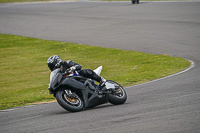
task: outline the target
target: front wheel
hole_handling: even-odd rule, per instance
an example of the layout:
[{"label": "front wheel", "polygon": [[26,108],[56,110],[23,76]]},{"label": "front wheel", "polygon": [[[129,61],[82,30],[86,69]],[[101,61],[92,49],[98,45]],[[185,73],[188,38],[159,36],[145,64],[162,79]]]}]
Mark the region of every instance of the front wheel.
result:
[{"label": "front wheel", "polygon": [[116,105],[125,103],[125,102],[127,99],[127,95],[123,87],[117,83],[113,81],[109,80],[106,81],[108,82],[115,85],[116,87],[114,91],[116,91],[110,94],[107,94],[107,96],[109,100],[110,103]]},{"label": "front wheel", "polygon": [[56,92],[56,97],[57,101],[61,107],[62,107],[67,110],[71,112],[77,112],[82,110],[84,106],[83,103],[83,102],[80,97],[76,94],[75,93],[69,94],[72,96],[68,96],[70,95],[68,94],[67,93],[68,90],[60,90]]}]

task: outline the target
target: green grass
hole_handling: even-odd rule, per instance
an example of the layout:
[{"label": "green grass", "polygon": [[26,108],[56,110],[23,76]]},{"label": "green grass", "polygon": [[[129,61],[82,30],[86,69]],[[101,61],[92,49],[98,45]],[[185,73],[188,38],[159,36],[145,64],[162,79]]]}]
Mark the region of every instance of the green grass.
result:
[{"label": "green grass", "polygon": [[23,2],[42,2],[53,1],[57,1],[55,0],[0,0],[0,3],[10,3]]},{"label": "green grass", "polygon": [[124,87],[141,83],[156,79],[162,77],[175,73],[184,69],[188,67],[190,63],[184,59],[177,57],[171,57],[167,55],[157,55],[144,53],[140,52],[119,50],[119,49],[97,47],[93,46],[78,44],[69,43],[56,41],[51,41],[20,36],[0,34],[0,81],[0,109],[4,109],[12,107],[20,106],[35,102],[46,101],[50,101],[55,99],[48,91],[49,76],[50,72],[47,66],[46,62],[49,56],[54,55],[58,55],[64,60],[70,59],[80,64],[85,68],[94,69],[101,65],[104,67],[102,72],[102,76],[107,79],[113,80],[119,83]]}]

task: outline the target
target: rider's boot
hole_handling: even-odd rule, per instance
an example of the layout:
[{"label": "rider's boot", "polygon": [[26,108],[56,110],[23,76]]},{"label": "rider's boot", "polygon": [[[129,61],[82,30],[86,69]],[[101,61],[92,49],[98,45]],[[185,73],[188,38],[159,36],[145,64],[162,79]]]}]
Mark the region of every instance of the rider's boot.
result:
[{"label": "rider's boot", "polygon": [[102,94],[102,92],[104,89],[106,81],[103,77],[101,77],[102,79],[99,84],[99,94]]}]

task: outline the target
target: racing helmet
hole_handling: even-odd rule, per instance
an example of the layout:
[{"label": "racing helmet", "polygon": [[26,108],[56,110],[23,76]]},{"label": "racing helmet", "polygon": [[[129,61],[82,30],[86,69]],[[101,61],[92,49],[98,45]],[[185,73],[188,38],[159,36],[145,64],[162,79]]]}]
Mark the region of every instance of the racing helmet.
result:
[{"label": "racing helmet", "polygon": [[47,61],[47,64],[50,70],[53,71],[54,70],[56,66],[58,66],[61,61],[61,59],[58,55],[54,55],[50,57],[49,57]]}]

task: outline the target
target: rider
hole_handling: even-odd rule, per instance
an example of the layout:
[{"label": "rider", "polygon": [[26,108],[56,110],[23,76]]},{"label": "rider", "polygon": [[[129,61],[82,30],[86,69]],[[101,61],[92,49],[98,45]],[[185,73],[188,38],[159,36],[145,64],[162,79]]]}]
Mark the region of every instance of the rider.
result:
[{"label": "rider", "polygon": [[62,73],[67,75],[73,73],[74,71],[78,71],[79,74],[87,78],[90,78],[100,83],[99,86],[101,90],[105,84],[106,80],[102,77],[98,75],[93,71],[89,69],[82,69],[82,66],[77,63],[73,62],[75,61],[70,60],[62,61],[60,57],[58,55],[54,55],[50,57],[49,57],[47,61],[47,64],[50,70],[52,71],[58,68],[60,68]]}]

